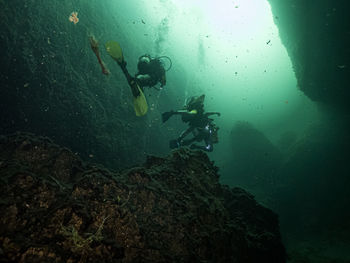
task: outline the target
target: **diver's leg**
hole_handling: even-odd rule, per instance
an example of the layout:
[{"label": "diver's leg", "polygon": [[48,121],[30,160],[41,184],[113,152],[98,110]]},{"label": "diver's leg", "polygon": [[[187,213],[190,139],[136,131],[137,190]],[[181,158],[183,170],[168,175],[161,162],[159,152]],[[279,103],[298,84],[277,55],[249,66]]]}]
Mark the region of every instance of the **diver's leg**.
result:
[{"label": "diver's leg", "polygon": [[181,133],[181,136],[180,134],[179,138],[171,140],[169,143],[170,148],[172,149],[181,147],[183,144],[183,140],[187,135],[193,131],[193,129],[194,128],[190,127],[188,129]]},{"label": "diver's leg", "polygon": [[139,87],[135,79],[129,73],[126,67],[126,63],[127,64],[124,59],[121,63],[117,62],[121,68],[126,78],[131,89],[132,93],[135,98],[139,96],[140,94],[140,92],[138,88]]},{"label": "diver's leg", "polygon": [[192,144],[191,147],[191,149],[200,149],[204,151],[211,152],[213,151],[213,145],[210,139],[206,139],[204,140],[206,145],[207,146],[200,146],[196,144]]},{"label": "diver's leg", "polygon": [[194,142],[197,139],[193,138],[190,138],[192,139],[183,140],[175,139],[170,141],[169,144],[169,145],[171,149],[178,148],[182,146],[187,146]]},{"label": "diver's leg", "polygon": [[192,127],[190,127],[183,132],[181,134],[178,139],[180,141],[181,141],[190,133],[195,129]]},{"label": "diver's leg", "polygon": [[193,144],[189,147],[192,149],[198,149],[208,152],[212,152],[213,150],[213,149],[212,145],[208,144],[207,146],[200,146],[196,144]]},{"label": "diver's leg", "polygon": [[185,140],[183,140],[181,141],[181,145],[186,146],[192,144],[195,140],[196,142],[196,138],[194,136],[193,138]]}]

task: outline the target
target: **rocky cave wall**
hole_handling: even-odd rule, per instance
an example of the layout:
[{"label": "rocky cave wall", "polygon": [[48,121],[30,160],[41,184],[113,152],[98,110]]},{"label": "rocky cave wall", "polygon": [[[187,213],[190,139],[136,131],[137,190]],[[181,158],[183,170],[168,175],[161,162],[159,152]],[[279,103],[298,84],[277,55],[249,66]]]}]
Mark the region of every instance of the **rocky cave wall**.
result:
[{"label": "rocky cave wall", "polygon": [[[144,48],[141,43],[136,43],[127,32],[132,23],[120,25],[116,22],[116,15],[110,7],[111,1],[107,1],[103,4],[99,1],[71,1],[14,0],[12,1],[0,1],[0,55],[1,59],[0,72],[0,134],[8,134],[18,131],[26,131],[52,138],[55,142],[68,147],[85,159],[93,162],[102,163],[110,168],[118,169],[136,164],[144,160],[146,152],[155,148],[159,152],[168,152],[168,146],[160,125],[157,101],[147,95],[150,105],[149,114],[142,118],[136,117],[133,110],[131,92],[121,71],[105,52],[103,43],[111,38],[126,43],[135,43],[131,48],[127,45],[125,54],[130,72],[135,72],[137,59]],[[111,72],[109,76],[102,75],[96,58],[90,48],[88,37],[92,33],[99,40],[102,58]],[[72,11],[78,11],[79,22],[75,25],[67,19]],[[171,105],[171,95],[163,97],[166,104]]]},{"label": "rocky cave wall", "polygon": [[350,7],[349,1],[345,0],[322,0],[318,1],[308,0],[268,0],[271,6],[275,22],[279,29],[279,33],[282,41],[285,46],[292,61],[299,88],[310,98],[315,101],[330,105],[332,108],[349,111],[349,102],[350,92],[349,88],[350,64],[350,24],[348,18],[348,11]]},{"label": "rocky cave wall", "polygon": [[[350,204],[349,188],[350,184],[349,172],[350,152],[350,145],[349,134],[346,123],[336,118],[333,122],[320,123],[310,127],[303,135],[296,137],[291,133],[284,134],[281,138],[280,144],[276,146],[271,143],[262,132],[255,129],[251,124],[244,122],[237,122],[234,126],[231,133],[232,161],[228,169],[231,173],[231,177],[224,180],[231,185],[238,185],[254,194],[258,201],[278,213],[281,224],[281,230],[291,262],[349,262],[348,254],[336,249],[345,245],[347,252],[349,247],[350,219],[350,213],[348,208]],[[329,251],[337,251],[335,254]]]},{"label": "rocky cave wall", "polygon": [[[323,106],[323,118],[307,130],[285,153],[286,159],[279,171],[280,175],[285,181],[280,183],[282,187],[276,197],[280,202],[280,212],[289,224],[290,229],[294,226],[304,226],[304,229],[312,229],[316,232],[317,228],[330,228],[334,226],[342,226],[334,232],[340,233],[342,228],[346,233],[350,227],[346,222],[350,215],[344,207],[348,206],[350,201],[346,189],[350,184],[348,177],[348,163],[350,159],[349,113],[350,105],[349,101],[350,95],[349,85],[350,69],[350,25],[348,15],[350,2],[345,0],[334,1],[330,0],[315,1],[309,0],[269,0],[277,27],[278,26],[281,39],[292,61],[299,87],[309,98]],[[291,215],[297,219],[292,221],[288,219]],[[296,228],[296,232],[301,230]]]}]

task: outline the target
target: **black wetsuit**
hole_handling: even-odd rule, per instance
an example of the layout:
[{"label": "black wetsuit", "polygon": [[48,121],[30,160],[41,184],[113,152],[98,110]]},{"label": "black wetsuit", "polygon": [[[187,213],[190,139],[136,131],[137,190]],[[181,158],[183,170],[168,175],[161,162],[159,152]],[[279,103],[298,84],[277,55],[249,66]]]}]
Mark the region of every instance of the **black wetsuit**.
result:
[{"label": "black wetsuit", "polygon": [[159,59],[151,59],[149,63],[141,62],[138,63],[138,72],[135,76],[140,87],[152,87],[156,85],[159,81],[161,83],[161,87],[165,85],[165,70],[162,64]]},{"label": "black wetsuit", "polygon": [[[213,151],[213,144],[212,137],[214,130],[213,131],[214,124],[212,123],[212,119],[208,118],[208,116],[214,114],[218,113],[208,113],[200,112],[196,114],[192,114],[188,113],[182,115],[182,120],[188,123],[190,127],[183,132],[177,140],[172,140],[169,147],[174,148],[182,146],[186,146],[190,145],[191,148],[200,149],[210,152]],[[205,142],[205,146],[199,146],[192,143],[196,141],[198,142],[203,141]],[[193,137],[189,139],[185,140],[184,138],[192,132]]]},{"label": "black wetsuit", "polygon": [[[180,144],[187,147],[189,144],[192,149],[200,149],[205,151],[212,152],[213,150],[212,134],[213,130],[211,128],[209,123],[203,128],[194,128],[192,131],[193,137],[191,138],[192,139],[182,140]],[[200,146],[196,144],[192,144],[195,142],[202,142],[200,141],[205,141],[205,146]]]}]

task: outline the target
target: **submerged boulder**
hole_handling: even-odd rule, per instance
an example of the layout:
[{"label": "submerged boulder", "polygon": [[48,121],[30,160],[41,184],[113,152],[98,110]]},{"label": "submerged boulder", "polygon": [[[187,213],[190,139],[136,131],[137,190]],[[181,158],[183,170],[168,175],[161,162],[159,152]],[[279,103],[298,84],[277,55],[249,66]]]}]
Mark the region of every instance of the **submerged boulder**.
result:
[{"label": "submerged boulder", "polygon": [[0,262],[245,262],[285,262],[285,253],[280,236],[277,216],[270,210],[258,204],[250,194],[239,188],[231,188],[219,184],[217,169],[204,152],[178,149],[165,158],[150,156],[144,165],[117,173],[112,172],[96,165],[85,164],[74,154],[70,150],[59,147],[46,138],[41,138],[28,134],[17,134],[0,138],[0,215]]},{"label": "submerged boulder", "polygon": [[232,179],[233,184],[239,184],[245,187],[249,187],[250,189],[263,188],[269,190],[276,182],[277,178],[277,170],[280,166],[282,161],[282,155],[278,148],[273,145],[265,135],[254,127],[250,123],[242,121],[237,121],[233,127],[231,133],[232,161],[230,168],[233,174]]}]

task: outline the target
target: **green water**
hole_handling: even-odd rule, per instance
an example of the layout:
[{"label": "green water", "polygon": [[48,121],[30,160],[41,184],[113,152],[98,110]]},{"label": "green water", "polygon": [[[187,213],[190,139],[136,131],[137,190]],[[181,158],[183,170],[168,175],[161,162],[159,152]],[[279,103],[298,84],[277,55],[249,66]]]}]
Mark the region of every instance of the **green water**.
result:
[{"label": "green water", "polygon": [[[219,141],[209,155],[220,169],[220,182],[234,186],[240,186],[252,192],[260,202],[278,212],[281,218],[282,234],[295,259],[305,260],[307,253],[309,262],[326,262],[333,259],[342,260],[349,244],[348,239],[341,231],[348,234],[350,229],[347,223],[348,213],[344,212],[349,200],[346,188],[349,182],[343,161],[347,154],[347,131],[342,119],[326,106],[313,102],[299,89],[290,57],[281,41],[269,3],[262,0],[221,1],[197,0],[97,0],[81,1],[48,0],[4,1],[0,2],[1,49],[0,128],[1,134],[25,131],[48,136],[59,144],[69,147],[86,161],[101,163],[112,169],[120,169],[142,163],[148,154],[165,155],[169,153],[168,141],[177,137],[186,127],[179,118],[173,118],[163,125],[160,118],[162,112],[183,107],[186,97],[205,94],[205,111],[218,111],[222,116],[213,118],[219,127]],[[130,90],[120,69],[103,48],[103,43],[113,39],[120,43],[130,74],[136,73],[138,56],[146,53],[155,56],[170,56],[173,66],[167,73],[167,84],[163,90],[146,89],[145,93],[149,106],[149,114],[140,118],[134,115]],[[93,34],[100,43],[101,58],[112,73],[108,76],[104,76],[87,39]],[[79,22],[75,24],[68,20],[72,12],[78,12]],[[338,175],[338,180],[333,180],[333,173]],[[330,240],[329,235],[337,237]]]}]

